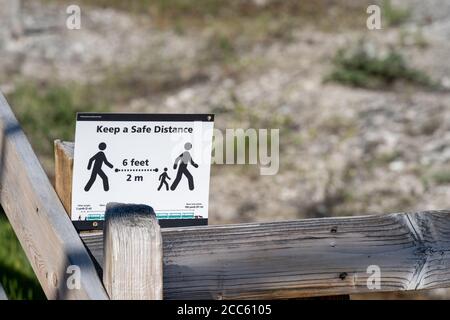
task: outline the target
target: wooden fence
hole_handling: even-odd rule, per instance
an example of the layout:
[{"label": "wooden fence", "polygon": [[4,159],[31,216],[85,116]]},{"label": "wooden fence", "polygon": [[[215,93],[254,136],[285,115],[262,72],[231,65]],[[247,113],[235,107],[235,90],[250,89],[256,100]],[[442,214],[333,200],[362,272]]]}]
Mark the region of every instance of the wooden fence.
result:
[{"label": "wooden fence", "polygon": [[[450,211],[439,211],[275,222],[160,229],[151,207],[120,204],[108,204],[104,232],[77,234],[67,214],[70,207],[73,154],[73,143],[55,141],[56,171],[56,193],[47,178],[4,98],[0,95],[1,156],[0,169],[0,201],[48,298],[71,299],[175,299],[296,298],[387,291],[399,291],[450,287]],[[77,265],[82,271],[81,289],[68,290],[66,284],[68,265]],[[381,272],[379,289],[371,290],[367,283],[371,275],[370,266],[376,266]]]},{"label": "wooden fence", "polygon": [[[109,299],[107,295],[90,256],[73,226],[68,218],[65,210],[40,164],[27,139],[3,95],[0,92],[0,202],[17,236],[46,295],[50,299]],[[68,267],[72,265],[78,265],[82,271],[81,286],[79,290],[67,290],[66,280]]]}]

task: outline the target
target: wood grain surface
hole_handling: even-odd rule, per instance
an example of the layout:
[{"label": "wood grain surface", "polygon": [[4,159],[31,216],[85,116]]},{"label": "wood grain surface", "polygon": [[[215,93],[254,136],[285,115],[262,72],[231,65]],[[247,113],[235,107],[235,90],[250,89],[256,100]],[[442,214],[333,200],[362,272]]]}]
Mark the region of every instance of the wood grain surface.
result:
[{"label": "wood grain surface", "polygon": [[[46,295],[50,299],[104,299],[108,298],[91,259],[67,215],[54,189],[47,177],[5,98],[0,92],[0,202],[21,244]],[[81,273],[79,289],[70,289],[66,284],[67,278],[73,274],[68,273],[68,267],[74,265],[80,268]]]}]

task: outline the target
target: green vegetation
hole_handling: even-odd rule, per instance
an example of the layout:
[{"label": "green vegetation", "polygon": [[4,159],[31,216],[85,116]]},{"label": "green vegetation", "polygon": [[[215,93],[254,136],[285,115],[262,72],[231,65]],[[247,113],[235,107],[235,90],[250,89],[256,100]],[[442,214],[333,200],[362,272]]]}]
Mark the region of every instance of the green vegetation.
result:
[{"label": "green vegetation", "polygon": [[397,26],[402,24],[408,20],[411,14],[411,11],[407,9],[397,7],[392,5],[391,0],[384,0],[382,4],[382,18],[386,22],[388,26]]},{"label": "green vegetation", "polygon": [[402,29],[400,32],[399,38],[399,42],[401,46],[412,46],[410,45],[417,47],[421,49],[426,49],[429,45],[429,43],[423,33],[422,29],[418,29],[413,31]]},{"label": "green vegetation", "polygon": [[77,112],[102,111],[106,110],[105,105],[98,105],[88,86],[72,85],[40,85],[30,82],[23,82],[18,84],[16,88],[12,94],[8,95],[8,99],[17,117],[35,150],[40,155],[46,157],[53,157],[53,141],[56,139],[73,140],[75,128],[75,117]]},{"label": "green vegetation", "polygon": [[382,165],[382,166],[390,163],[394,161],[402,158],[402,153],[398,151],[391,151],[389,152],[385,152],[377,155],[372,161],[377,165]]},{"label": "green vegetation", "polygon": [[[336,3],[325,0],[311,1],[283,0],[273,0],[258,4],[258,1],[251,1],[231,0],[227,1],[209,0],[133,0],[129,1],[113,0],[81,0],[81,3],[98,7],[107,8],[112,8],[128,12],[143,14],[150,14],[154,17],[167,20],[192,19],[207,21],[213,19],[235,17],[254,17],[264,13],[270,12],[274,15],[280,16],[284,14],[296,15],[300,14],[305,15],[319,15],[330,10],[334,10],[335,14],[344,13],[345,10],[357,8],[356,6],[348,5],[343,3],[338,5]],[[398,10],[389,6],[388,10],[396,14]],[[344,9],[341,10],[335,10],[340,7]]]},{"label": "green vegetation", "polygon": [[44,299],[45,297],[43,292],[25,255],[19,242],[2,210],[0,208],[0,243],[2,244],[0,247],[0,282],[4,288],[9,299]]},{"label": "green vegetation", "polygon": [[355,49],[339,49],[333,61],[334,68],[330,75],[326,78],[326,81],[333,81],[352,86],[373,89],[388,89],[397,82],[402,82],[406,84],[417,85],[431,89],[435,89],[439,86],[426,74],[409,66],[402,55],[398,52],[394,50],[390,50],[385,56],[377,56],[369,53],[361,42]]},{"label": "green vegetation", "polygon": [[447,170],[443,169],[445,170],[441,170],[434,172],[431,176],[431,178],[436,184],[441,185],[450,184],[450,170]]},{"label": "green vegetation", "polygon": [[205,58],[206,62],[215,62],[213,61],[222,62],[232,62],[237,58],[236,53],[236,49],[230,36],[219,32],[213,36],[209,38],[208,45],[207,45],[209,53]]},{"label": "green vegetation", "polygon": [[[312,24],[324,30],[334,31],[338,28],[364,25],[366,18],[365,9],[370,2],[366,0],[352,3],[323,0],[309,1],[287,0],[272,0],[262,4],[255,1],[227,0],[228,1],[212,0],[132,0],[128,1],[118,0],[79,0],[80,4],[90,6],[104,8],[111,8],[142,16],[150,16],[155,24],[164,28],[171,28],[181,33],[190,28],[201,28],[240,29],[238,35],[249,32],[254,36],[258,33],[270,37],[289,37],[290,32],[294,26]],[[68,0],[47,0],[49,2],[72,3]]]}]

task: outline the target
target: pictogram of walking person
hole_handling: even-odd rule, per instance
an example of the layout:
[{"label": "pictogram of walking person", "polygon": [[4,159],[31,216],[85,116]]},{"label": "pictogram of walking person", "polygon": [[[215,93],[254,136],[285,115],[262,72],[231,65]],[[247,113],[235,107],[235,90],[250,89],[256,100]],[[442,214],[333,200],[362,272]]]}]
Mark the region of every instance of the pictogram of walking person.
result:
[{"label": "pictogram of walking person", "polygon": [[160,190],[164,184],[166,188],[166,190],[169,190],[169,185],[166,179],[170,180],[172,179],[168,176],[167,171],[169,169],[165,168],[164,167],[164,171],[159,177],[159,181],[161,181],[159,186],[157,190],[160,191]]},{"label": "pictogram of walking person", "polygon": [[194,182],[193,177],[187,168],[190,162],[196,169],[199,165],[194,162],[189,151],[192,147],[191,143],[187,142],[184,146],[185,150],[181,155],[176,158],[173,168],[176,170],[178,166],[177,174],[175,180],[171,186],[171,190],[174,191],[177,187],[183,175],[188,179],[189,190],[194,190]]},{"label": "pictogram of walking person", "polygon": [[109,191],[109,184],[107,175],[103,172],[102,168],[103,164],[104,164],[110,168],[113,168],[113,166],[107,159],[103,151],[106,149],[106,145],[103,141],[98,147],[100,151],[96,153],[93,157],[90,158],[87,169],[90,171],[93,163],[93,166],[90,178],[84,189],[86,192],[90,190],[95,181],[98,175],[100,176],[103,182],[103,187],[104,191]]}]

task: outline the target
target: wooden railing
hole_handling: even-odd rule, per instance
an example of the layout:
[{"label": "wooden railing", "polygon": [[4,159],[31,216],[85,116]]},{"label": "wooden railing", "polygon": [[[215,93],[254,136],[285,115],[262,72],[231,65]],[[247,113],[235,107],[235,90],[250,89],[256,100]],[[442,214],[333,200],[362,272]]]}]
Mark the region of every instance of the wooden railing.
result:
[{"label": "wooden railing", "polygon": [[[372,275],[370,266],[377,266],[381,273],[380,291],[395,291],[429,289],[450,286],[450,211],[430,211],[426,212],[350,217],[312,219],[282,222],[161,229],[163,265],[163,297],[168,299],[292,298],[375,292],[367,283],[368,278]],[[65,185],[61,180],[71,181],[73,150],[73,143],[56,141],[55,147],[57,174],[57,185]],[[102,233],[81,234],[82,240],[100,265],[104,264]],[[60,198],[70,207],[70,188],[60,186]],[[155,219],[149,215],[147,219]]]},{"label": "wooden railing", "polygon": [[[0,92],[0,202],[16,234],[47,297],[53,299],[104,299],[108,298],[88,252],[85,248],[67,215],[58,197],[40,164],[27,139],[3,95]],[[66,279],[71,275],[66,272],[72,264],[79,267],[82,275],[80,288],[76,290],[67,290]]]},{"label": "wooden railing", "polygon": [[[123,298],[144,299],[174,299],[295,298],[386,291],[400,291],[450,287],[450,211],[437,211],[353,217],[314,219],[279,222],[160,229],[151,207],[121,204],[108,204],[104,232],[77,234],[67,214],[70,207],[73,151],[73,143],[55,141],[56,169],[56,188],[59,198],[47,178],[5,99],[0,95],[1,160],[0,165],[0,201],[48,298],[69,299],[119,299]],[[66,285],[67,269],[70,265],[77,265],[81,270],[81,288],[70,291]],[[374,265],[381,273],[379,288],[374,289],[367,283]],[[98,273],[103,273],[103,283],[100,279]]]}]

